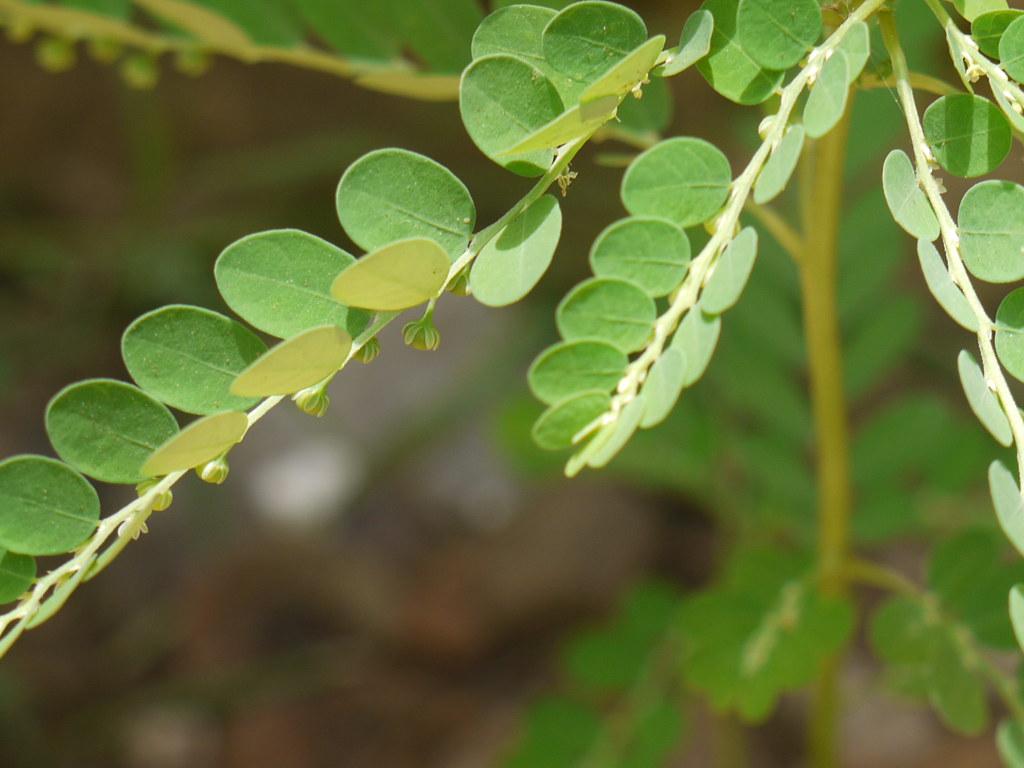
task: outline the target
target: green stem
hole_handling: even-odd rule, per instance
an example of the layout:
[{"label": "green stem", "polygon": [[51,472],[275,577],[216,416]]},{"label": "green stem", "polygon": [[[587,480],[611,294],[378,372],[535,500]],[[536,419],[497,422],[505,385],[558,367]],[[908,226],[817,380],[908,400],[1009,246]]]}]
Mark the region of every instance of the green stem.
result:
[{"label": "green stem", "polygon": [[[837,247],[842,201],[842,190],[850,110],[833,131],[810,147],[803,160],[802,213],[805,245],[799,266],[815,435],[816,470],[818,487],[818,551],[823,591],[830,595],[842,595],[846,588],[843,570],[849,549],[852,496],[849,466],[849,430],[843,382],[842,348],[836,296],[837,276]],[[842,654],[827,660],[817,685],[810,732],[810,763],[817,768],[831,768],[839,764],[837,737],[839,714],[839,682]]]}]

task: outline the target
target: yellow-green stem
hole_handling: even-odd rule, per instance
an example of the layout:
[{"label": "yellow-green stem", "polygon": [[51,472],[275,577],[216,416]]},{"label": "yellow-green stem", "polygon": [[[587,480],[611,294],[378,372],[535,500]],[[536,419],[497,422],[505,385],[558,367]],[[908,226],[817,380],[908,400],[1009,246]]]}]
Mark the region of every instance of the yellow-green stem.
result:
[{"label": "yellow-green stem", "polygon": [[[828,594],[841,595],[846,589],[843,566],[848,556],[851,501],[847,407],[844,394],[841,337],[837,306],[837,250],[846,149],[849,127],[848,114],[833,131],[810,147],[803,158],[802,211],[805,244],[799,265],[812,406],[815,426],[815,456],[818,492],[818,550],[823,590]],[[825,664],[816,689],[810,732],[810,760],[814,768],[832,768],[838,764],[839,678],[842,659],[837,655]]]}]

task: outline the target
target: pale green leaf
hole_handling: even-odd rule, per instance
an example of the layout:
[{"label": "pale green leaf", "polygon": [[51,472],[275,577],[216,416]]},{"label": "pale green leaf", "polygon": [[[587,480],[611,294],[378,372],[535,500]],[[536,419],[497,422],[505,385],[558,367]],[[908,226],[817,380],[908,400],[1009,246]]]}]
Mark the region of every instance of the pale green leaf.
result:
[{"label": "pale green leaf", "polygon": [[413,238],[389,244],[367,254],[337,276],[331,287],[331,295],[339,301],[350,306],[382,311],[404,310],[424,303],[438,295],[445,283],[451,263],[443,248],[435,241],[423,238]]},{"label": "pale green leaf", "polygon": [[529,385],[534,395],[544,403],[552,405],[573,395],[593,390],[611,391],[625,374],[629,358],[616,347],[603,341],[586,340],[556,344],[543,352],[533,363],[528,374]]},{"label": "pale green leaf", "polygon": [[53,591],[42,603],[27,624],[27,629],[34,629],[48,621],[64,606],[73,593],[84,580],[91,568],[96,558],[93,556],[85,559],[80,568],[72,575],[57,586]]},{"label": "pale green leaf", "polygon": [[721,330],[721,317],[705,314],[698,306],[687,313],[673,337],[670,347],[684,353],[686,365],[684,379],[684,386],[691,386],[703,376],[712,357],[718,342]]},{"label": "pale green leaf", "polygon": [[146,478],[141,469],[150,453],[178,432],[178,423],[166,407],[136,387],[115,380],[90,380],[71,385],[60,392],[50,401],[46,411],[46,431],[59,457],[75,469],[100,481],[111,483],[138,483]]},{"label": "pale green leaf", "polygon": [[352,338],[343,330],[334,325],[311,329],[278,344],[253,363],[234,380],[231,389],[232,393],[244,397],[264,397],[293,394],[321,382],[339,370],[347,360],[352,344]]},{"label": "pale green leaf", "polygon": [[475,206],[469,192],[460,180],[445,167],[425,156],[401,149],[384,149],[368,153],[351,165],[343,175],[337,191],[337,209],[341,223],[350,238],[367,252],[400,240],[425,237],[434,240],[454,259],[463,252],[473,231],[476,218]]},{"label": "pale green leaf", "polygon": [[656,317],[655,303],[641,288],[632,283],[617,279],[593,278],[580,284],[569,293],[558,306],[556,317],[558,329],[565,340],[596,339],[607,341],[627,353],[640,349],[647,343],[653,330]]},{"label": "pale green leaf", "polygon": [[1024,724],[1011,720],[1005,720],[999,726],[996,737],[997,747],[1005,768],[1024,768]]},{"label": "pale green leaf", "polygon": [[475,260],[470,275],[470,286],[473,296],[484,305],[496,307],[505,306],[521,300],[535,287],[551,264],[561,234],[562,216],[557,199],[547,194],[517,216],[495,237],[485,245]]},{"label": "pale green leaf", "polygon": [[667,295],[681,283],[687,272],[691,257],[690,243],[684,231],[668,220],[650,217],[631,217],[617,221],[603,230],[595,241],[590,254],[590,264],[596,276],[623,279],[638,285],[654,298]]},{"label": "pale green leaf", "polygon": [[849,28],[837,48],[846,55],[848,68],[848,82],[851,86],[860,76],[870,57],[870,31],[866,23],[858,21]]},{"label": "pale green leaf", "polygon": [[1012,133],[1006,118],[992,102],[980,96],[969,94],[954,94],[940,97],[929,106],[923,117],[924,132],[934,155],[943,168],[957,176],[969,178],[987,174],[999,167],[1008,155],[1012,145]]},{"label": "pale green leaf", "polygon": [[714,22],[710,51],[697,65],[700,72],[712,87],[720,94],[734,102],[745,105],[758,104],[769,98],[782,82],[784,72],[780,70],[770,70],[762,68],[742,45],[737,35],[737,17],[738,3],[734,0],[706,0],[701,7],[712,14]]},{"label": "pale green leaf", "polygon": [[1018,584],[1011,589],[1009,596],[1009,612],[1014,633],[1014,635],[1019,647],[1024,651],[1024,585]]},{"label": "pale green leaf", "polygon": [[666,349],[649,371],[642,390],[645,403],[645,407],[640,426],[645,429],[651,428],[663,422],[673,410],[683,391],[687,374],[687,361],[684,353],[677,348]]},{"label": "pale green leaf", "polygon": [[664,47],[665,38],[662,34],[645,42],[591,83],[584,89],[580,97],[581,105],[610,96],[622,98],[644,82],[657,61]]},{"label": "pale green leaf", "polygon": [[803,116],[805,131],[810,138],[819,138],[827,134],[839,122],[846,110],[849,91],[849,67],[846,54],[837,48],[823,65],[805,104]]},{"label": "pale green leaf", "polygon": [[917,175],[911,160],[902,150],[896,149],[887,156],[883,166],[883,192],[890,211],[898,224],[913,237],[930,243],[938,238],[940,233],[938,221],[924,192],[918,183]]},{"label": "pale green leaf", "polygon": [[334,300],[330,294],[331,284],[338,274],[356,261],[350,254],[315,236],[296,230],[278,230],[249,235],[230,245],[218,258],[214,271],[218,288],[228,306],[243,319],[257,329],[279,338],[288,338],[311,328],[331,324],[344,328],[350,335],[356,336],[366,328],[370,318],[366,312],[348,308]]},{"label": "pale green leaf", "polygon": [[747,227],[736,236],[719,258],[709,279],[705,285],[700,304],[702,310],[710,314],[721,314],[734,306],[742,294],[754,265],[757,254],[758,242],[757,230]]},{"label": "pale green leaf", "polygon": [[149,476],[162,476],[191,469],[218,458],[243,439],[248,428],[248,417],[242,412],[224,412],[196,420],[156,450],[148,459],[142,470]]},{"label": "pale green leaf", "polygon": [[1014,79],[1020,81],[1024,80],[1024,25],[1018,17],[1008,25],[999,42],[999,58],[1004,70]]},{"label": "pale green leaf", "polygon": [[1018,288],[1007,295],[999,305],[996,315],[995,347],[1000,361],[1007,372],[1018,380],[1024,380],[1024,288]]},{"label": "pale green leaf", "polygon": [[610,409],[611,397],[607,391],[587,391],[571,395],[548,408],[539,418],[532,428],[532,436],[537,445],[546,450],[562,450],[572,447],[574,436]]},{"label": "pale green leaf", "polygon": [[965,194],[960,205],[958,219],[963,260],[969,271],[980,279],[996,283],[1014,282],[1024,277],[1024,187],[1010,182],[993,180],[978,183]]},{"label": "pale green leaf", "polygon": [[128,327],[122,339],[122,354],[129,373],[140,387],[158,400],[185,412],[203,415],[229,410],[241,410],[257,403],[254,399],[237,397],[230,394],[231,384],[237,375],[266,351],[266,345],[244,326],[220,314],[197,307],[173,305],[158,309],[139,318]]},{"label": "pale green leaf", "polygon": [[977,332],[978,326],[978,319],[965,296],[953,281],[939,253],[933,244],[924,240],[919,240],[917,249],[920,265],[928,287],[934,298],[949,316],[968,331]]},{"label": "pale green leaf", "polygon": [[66,465],[46,457],[26,455],[11,458],[0,462],[0,548],[19,554],[35,556],[54,555],[70,552],[89,537],[96,528],[100,513],[100,503],[96,491],[83,477]]},{"label": "pale green leaf", "polygon": [[689,16],[682,31],[680,41],[678,46],[670,50],[668,58],[656,73],[664,77],[669,77],[677,75],[689,68],[708,55],[711,48],[711,44],[714,27],[714,17],[708,10],[698,10]]},{"label": "pale green leaf", "polygon": [[1004,10],[1008,8],[1007,0],[952,0],[953,4],[959,13],[966,19],[971,22],[980,15],[994,11],[1000,10]]},{"label": "pale green leaf", "polygon": [[[607,466],[622,450],[639,427],[642,418],[645,410],[645,398],[642,393],[628,403],[613,423],[602,429],[594,439],[599,441],[599,446],[588,458],[587,462],[590,467],[599,468]],[[608,433],[602,434],[606,429]]]},{"label": "pale green leaf", "polygon": [[805,132],[802,126],[795,125],[788,128],[785,134],[768,159],[757,180],[754,190],[754,202],[762,205],[768,203],[780,194],[788,184],[799,161],[805,140]]},{"label": "pale green leaf", "polygon": [[1000,461],[993,461],[988,472],[990,494],[999,524],[1007,538],[1020,554],[1024,556],[1024,499],[1014,477]]},{"label": "pale green leaf", "polygon": [[737,30],[739,43],[761,67],[773,70],[784,70],[796,65],[818,40],[822,27],[822,16],[819,0],[740,0],[737,13]]},{"label": "pale green leaf", "polygon": [[972,410],[980,422],[1001,445],[1008,446],[1012,444],[1012,435],[1008,420],[998,400],[987,384],[981,368],[969,352],[962,350],[958,358],[958,369],[965,394]]},{"label": "pale green leaf", "polygon": [[665,218],[684,228],[712,219],[726,201],[732,179],[731,169],[728,160],[722,152],[705,140],[689,137],[678,137],[661,142],[643,153],[628,167],[622,183],[622,197],[625,207],[631,214]]},{"label": "pale green leaf", "polygon": [[537,151],[561,146],[595,131],[613,117],[619,104],[619,96],[607,96],[596,100],[575,106],[567,110],[511,147],[498,153],[495,157],[506,158]]}]

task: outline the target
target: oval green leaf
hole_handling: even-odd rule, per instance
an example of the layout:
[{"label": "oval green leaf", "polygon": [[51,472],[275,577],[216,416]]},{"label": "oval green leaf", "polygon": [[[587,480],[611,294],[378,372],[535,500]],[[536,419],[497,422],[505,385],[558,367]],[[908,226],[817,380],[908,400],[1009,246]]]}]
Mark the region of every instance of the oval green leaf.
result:
[{"label": "oval green leaf", "polygon": [[761,205],[768,203],[780,194],[788,184],[799,161],[805,140],[805,132],[803,126],[795,125],[788,128],[785,134],[768,159],[757,180],[754,190],[754,201]]},{"label": "oval green leaf", "polygon": [[0,604],[13,602],[23,595],[31,586],[36,576],[36,563],[32,557],[17,554],[0,549]]},{"label": "oval green leaf", "polygon": [[445,167],[425,156],[402,149],[383,149],[365,155],[350,166],[342,178],[337,191],[337,208],[340,221],[350,238],[366,251],[372,251],[396,241],[414,238],[428,238],[434,240],[454,259],[464,250],[473,231],[476,215],[474,203],[464,184]]},{"label": "oval green leaf", "polygon": [[819,138],[827,134],[839,122],[846,110],[849,92],[850,70],[846,54],[837,48],[823,65],[805,104],[803,116],[805,131],[810,138]]},{"label": "oval green leaf", "polygon": [[48,404],[45,419],[47,433],[59,457],[75,469],[98,480],[110,483],[133,484],[146,479],[141,467],[153,451],[179,431],[174,417],[165,406],[134,386],[114,380],[91,380],[74,384],[59,392]]},{"label": "oval green leaf", "polygon": [[366,328],[370,318],[366,312],[345,307],[332,298],[329,288],[337,275],[355,261],[354,257],[336,246],[310,234],[296,230],[276,230],[250,235],[230,245],[218,258],[214,270],[218,288],[228,306],[243,319],[257,329],[279,338],[289,338],[310,328],[331,324],[344,328],[350,335],[356,336]]},{"label": "oval green leaf", "polygon": [[264,397],[293,394],[319,383],[339,370],[347,360],[353,342],[350,335],[335,325],[311,329],[272,348],[237,377],[231,387],[232,393],[244,397]]},{"label": "oval green leaf", "polygon": [[1000,361],[1007,372],[1019,381],[1024,381],[1024,288],[1017,288],[1006,296],[1000,304],[996,314],[995,348]]},{"label": "oval green leaf", "polygon": [[551,263],[561,234],[562,219],[560,207],[556,198],[547,194],[513,219],[497,236],[487,243],[475,260],[470,275],[470,288],[474,297],[486,306],[499,307],[509,305],[525,297],[537,284]]},{"label": "oval green leaf", "polygon": [[[1024,25],[1020,11],[1016,11],[1018,18],[1011,20],[1001,37],[998,44],[1000,62],[1004,70],[1014,79],[1018,81],[1024,80]],[[1014,13],[1011,11],[1005,11],[1002,13]]]},{"label": "oval green leaf", "polygon": [[647,37],[647,30],[643,20],[636,12],[616,3],[593,0],[575,3],[558,13],[545,28],[542,41],[543,55],[550,65],[584,87],[598,78],[630,53],[643,44]]},{"label": "oval green leaf", "polygon": [[921,240],[931,242],[937,239],[940,233],[938,221],[926,195],[919,185],[915,169],[909,157],[901,150],[895,149],[886,157],[883,167],[883,192],[890,211],[897,223],[912,236]]},{"label": "oval green leaf", "polygon": [[447,278],[451,263],[445,250],[435,241],[423,238],[412,238],[387,245],[366,255],[336,277],[331,289],[332,295],[339,301],[350,306],[382,311],[404,310],[427,302],[441,291]]},{"label": "oval green leaf", "polygon": [[978,332],[978,320],[965,296],[953,281],[938,251],[931,242],[920,240],[918,244],[918,252],[919,262],[928,287],[934,298],[953,320],[969,331]]},{"label": "oval green leaf", "polygon": [[740,0],[737,13],[737,31],[740,44],[761,67],[772,70],[784,70],[796,65],[818,40],[822,27],[822,18],[819,0]]},{"label": "oval green leaf", "polygon": [[665,62],[655,73],[661,76],[668,77],[677,75],[689,68],[705,57],[710,52],[712,36],[714,28],[714,18],[708,10],[698,10],[689,16],[682,31],[679,45],[671,50],[668,58]]},{"label": "oval green leaf", "polygon": [[631,217],[617,221],[607,228],[597,237],[590,254],[590,264],[597,277],[619,278],[636,284],[652,297],[665,296],[675,289],[686,275],[691,259],[690,243],[684,231],[668,220],[650,217]]},{"label": "oval green leaf", "polygon": [[647,80],[649,74],[654,67],[664,47],[665,38],[662,34],[650,39],[631,52],[585,88],[580,97],[580,103],[587,103],[610,96],[622,98],[631,92],[634,88]]},{"label": "oval green leaf", "polygon": [[543,449],[556,451],[571,448],[573,444],[573,438],[582,430],[608,411],[611,403],[611,396],[605,391],[588,391],[572,395],[552,405],[539,417],[532,429],[532,436],[536,444]]},{"label": "oval green leaf", "polygon": [[1024,187],[1010,182],[993,180],[979,183],[970,189],[962,199],[958,215],[962,258],[969,271],[975,276],[988,282],[999,283],[1013,282],[1024,278]]},{"label": "oval green leaf", "polygon": [[749,278],[757,255],[758,239],[756,230],[748,226],[738,234],[720,257],[709,280],[705,286],[700,303],[702,310],[710,315],[720,314],[731,308],[738,301]]},{"label": "oval green leaf", "polygon": [[239,374],[266,351],[266,346],[256,335],[232,319],[202,308],[179,305],[173,305],[158,309],[139,318],[128,327],[122,339],[122,354],[129,373],[138,385],[155,398],[184,412],[203,415],[229,410],[242,410],[255,404],[255,400],[230,395],[231,384]]},{"label": "oval green leaf", "polygon": [[1020,554],[1024,557],[1024,499],[1014,477],[1000,461],[992,461],[988,472],[990,493],[999,524],[1007,538]]},{"label": "oval green leaf", "polygon": [[924,113],[923,124],[926,137],[935,157],[943,168],[957,176],[971,178],[987,174],[998,168],[1006,158],[1012,146],[1012,133],[1009,124],[997,106],[983,97],[970,94],[954,94],[941,97],[932,103]]},{"label": "oval green leaf", "polygon": [[837,48],[846,55],[848,70],[848,82],[851,86],[860,76],[870,57],[870,31],[866,22],[858,21],[849,28]]},{"label": "oval green leaf", "polygon": [[71,551],[89,537],[96,528],[100,514],[100,502],[95,489],[80,475],[65,464],[46,457],[25,455],[0,462],[0,548],[22,555],[39,556],[63,554]]},{"label": "oval green leaf", "polygon": [[619,415],[616,421],[602,429],[594,438],[597,448],[588,456],[587,465],[594,468],[601,468],[607,466],[621,451],[628,443],[639,427],[645,410],[645,396],[641,393],[628,403]]},{"label": "oval green leaf", "polygon": [[218,458],[243,439],[248,428],[248,418],[244,412],[225,412],[202,418],[190,424],[154,452],[144,466],[143,471],[150,476],[163,476],[192,469]]},{"label": "oval green leaf", "polygon": [[1000,54],[1000,42],[1007,28],[1015,21],[1024,16],[1024,11],[1016,10],[998,10],[985,13],[973,19],[971,30],[971,36],[985,55],[991,58],[998,58]]},{"label": "oval green leaf", "polygon": [[721,330],[721,320],[719,316],[713,316],[703,313],[698,306],[687,313],[673,337],[670,348],[677,349],[684,354],[685,362],[684,387],[691,386],[702,377],[708,366],[718,342]]},{"label": "oval green leaf", "polygon": [[958,369],[962,385],[970,407],[979,421],[1001,445],[1008,446],[1012,444],[1012,434],[1007,417],[998,400],[987,384],[982,370],[973,356],[964,349],[958,357]]},{"label": "oval green leaf", "polygon": [[714,90],[729,100],[745,105],[759,104],[769,98],[780,85],[784,75],[784,71],[763,69],[744,48],[737,37],[737,17],[738,3],[734,0],[706,0],[701,8],[713,14],[714,23],[710,51],[697,65],[698,69]]},{"label": "oval green leaf", "polygon": [[653,216],[667,219],[682,227],[687,227],[702,223],[715,215],[726,201],[732,180],[731,169],[728,160],[722,152],[705,140],[689,137],[678,137],[661,142],[638,156],[627,170],[623,178],[621,196],[626,209],[633,215]]},{"label": "oval green leaf", "polygon": [[527,136],[517,144],[497,154],[498,158],[512,157],[526,153],[558,147],[580,138],[595,131],[614,116],[620,101],[618,96],[608,96],[576,106],[564,112],[549,123]]},{"label": "oval green leaf", "polygon": [[460,87],[460,109],[464,125],[472,140],[483,153],[513,172],[527,176],[542,175],[550,166],[554,156],[552,151],[546,148],[515,154],[504,154],[554,120],[563,112],[563,104],[555,87],[541,70],[524,60],[507,55],[492,55],[476,60],[463,74]]},{"label": "oval green leaf", "polygon": [[687,368],[685,354],[677,348],[668,348],[657,360],[649,372],[642,391],[645,404],[640,426],[645,429],[655,427],[667,418],[677,403],[685,386]]},{"label": "oval green leaf", "polygon": [[583,341],[559,343],[545,350],[531,365],[528,375],[529,388],[537,398],[548,405],[552,405],[573,395],[588,391],[599,390],[607,392],[613,389],[625,374],[629,361],[627,355],[614,346],[602,341],[588,340]]},{"label": "oval green leaf", "polygon": [[556,320],[560,332],[565,340],[598,339],[610,343],[627,353],[641,349],[650,338],[656,318],[655,302],[637,285],[623,280],[603,278],[592,278],[575,287],[558,306]]},{"label": "oval green leaf", "polygon": [[[1018,584],[1011,589],[1009,597],[1009,611],[1015,638],[1018,644],[1018,647],[1024,650],[1024,585]],[[1020,760],[1024,761],[1024,750],[1020,754]]]}]

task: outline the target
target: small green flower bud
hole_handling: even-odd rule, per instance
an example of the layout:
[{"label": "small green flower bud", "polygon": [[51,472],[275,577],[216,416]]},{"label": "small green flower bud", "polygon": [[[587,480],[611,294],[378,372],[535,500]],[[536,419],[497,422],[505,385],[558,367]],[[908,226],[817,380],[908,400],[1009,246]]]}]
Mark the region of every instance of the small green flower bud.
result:
[{"label": "small green flower bud", "polygon": [[104,64],[111,64],[122,54],[122,47],[118,42],[104,38],[95,38],[88,41],[87,47],[89,54],[94,60]]},{"label": "small green flower bud", "polygon": [[406,345],[422,351],[434,351],[438,349],[441,341],[440,333],[433,324],[431,315],[427,314],[419,320],[408,323],[403,329],[403,339]]},{"label": "small green flower bud", "polygon": [[324,387],[317,387],[304,390],[296,394],[293,399],[299,409],[306,414],[319,418],[325,415],[330,405],[330,399],[326,392]]},{"label": "small green flower bud", "polygon": [[467,267],[458,274],[449,286],[448,291],[455,295],[466,296],[470,296],[469,275],[469,268]]},{"label": "small green flower bud", "polygon": [[123,79],[128,86],[139,90],[153,89],[158,81],[159,75],[155,59],[149,55],[141,54],[134,54],[124,59],[121,66],[121,74]]},{"label": "small green flower bud", "polygon": [[374,361],[381,353],[381,346],[378,339],[375,337],[370,339],[358,349],[353,358],[364,364],[368,364]]},{"label": "small green flower bud", "polygon": [[197,48],[190,48],[179,51],[175,58],[175,66],[178,71],[188,76],[195,77],[201,76],[209,70],[210,64],[210,58],[205,52]]},{"label": "small green flower bud", "polygon": [[40,40],[36,47],[35,52],[37,63],[44,69],[52,73],[59,73],[64,72],[72,68],[76,62],[77,57],[74,44],[65,38],[49,37]]},{"label": "small green flower bud", "polygon": [[[158,494],[154,498],[151,506],[154,511],[164,511],[172,505],[173,501],[173,494],[169,489]],[[137,493],[140,498],[144,496],[148,493],[157,485],[161,482],[161,478],[152,478],[137,484],[136,489]]]},{"label": "small green flower bud", "polygon": [[222,485],[226,480],[229,473],[229,467],[225,457],[220,457],[203,465],[197,469],[197,474],[204,482],[215,485]]}]

